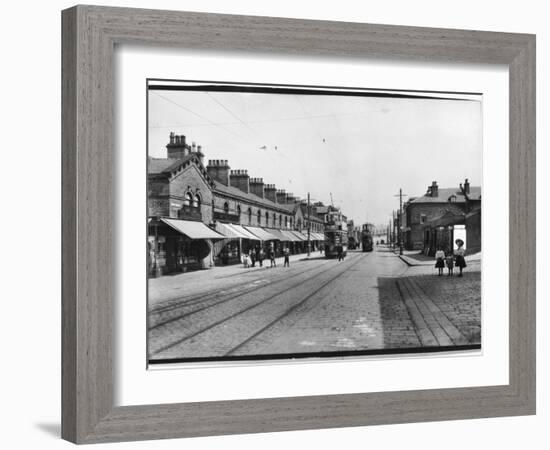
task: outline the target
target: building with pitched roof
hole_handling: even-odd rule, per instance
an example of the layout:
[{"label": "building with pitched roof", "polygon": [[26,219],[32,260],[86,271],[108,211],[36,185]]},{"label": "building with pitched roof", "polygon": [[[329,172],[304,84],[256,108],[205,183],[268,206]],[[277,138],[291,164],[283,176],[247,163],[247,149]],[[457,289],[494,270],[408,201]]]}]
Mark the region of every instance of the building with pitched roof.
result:
[{"label": "building with pitched roof", "polygon": [[424,195],[412,198],[404,204],[401,224],[405,248],[409,250],[425,250],[428,254],[436,251],[431,247],[438,244],[427,244],[434,240],[427,237],[427,233],[430,228],[434,230],[455,225],[466,225],[466,216],[469,215],[472,246],[481,249],[481,187],[471,186],[467,178],[464,183],[455,188],[440,188],[435,180],[431,184]]},{"label": "building with pitched roof", "polygon": [[321,245],[324,222],[312,204],[309,209],[307,203],[273,184],[264,183],[263,178],[250,177],[246,169],[231,170],[228,160],[212,159],[205,165],[201,146],[187,143],[185,136],[171,133],[166,158],[148,158],[148,181],[149,255],[151,275],[167,273],[239,262],[243,253],[270,246],[280,253],[285,245],[293,252],[306,252],[309,228],[311,249],[317,249]]}]

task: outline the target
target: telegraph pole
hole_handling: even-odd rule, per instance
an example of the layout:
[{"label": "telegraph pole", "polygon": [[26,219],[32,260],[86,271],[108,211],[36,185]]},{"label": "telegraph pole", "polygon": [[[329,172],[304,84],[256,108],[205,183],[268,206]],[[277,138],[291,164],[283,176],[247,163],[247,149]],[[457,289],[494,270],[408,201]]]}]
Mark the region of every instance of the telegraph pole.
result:
[{"label": "telegraph pole", "polygon": [[310,210],[310,194],[308,191],[307,200],[307,218],[308,222],[307,233],[308,242],[307,253],[308,258],[310,257],[311,249],[311,242],[310,238],[311,234]]},{"label": "telegraph pole", "polygon": [[399,205],[398,220],[398,227],[397,232],[398,232],[399,254],[403,256],[403,248],[402,227],[402,200],[403,196],[407,196],[407,194],[403,194],[401,189],[400,187],[399,194],[394,195],[395,197],[399,196],[400,206]]}]

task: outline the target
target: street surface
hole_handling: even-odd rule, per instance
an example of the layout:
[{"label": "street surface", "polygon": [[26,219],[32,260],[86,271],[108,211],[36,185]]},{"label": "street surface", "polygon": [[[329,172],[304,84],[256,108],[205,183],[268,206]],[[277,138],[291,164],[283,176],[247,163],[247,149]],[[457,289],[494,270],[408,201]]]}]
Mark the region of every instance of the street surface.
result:
[{"label": "street surface", "polygon": [[350,252],[344,261],[326,259],[317,253],[305,260],[305,255],[292,256],[290,268],[284,268],[280,258],[275,268],[269,268],[269,261],[261,268],[246,269],[242,266],[221,267],[149,280],[149,359],[154,360],[290,354],[462,345],[480,343],[480,262],[469,263],[462,277],[437,277],[433,265],[411,266],[383,246],[370,253]]}]

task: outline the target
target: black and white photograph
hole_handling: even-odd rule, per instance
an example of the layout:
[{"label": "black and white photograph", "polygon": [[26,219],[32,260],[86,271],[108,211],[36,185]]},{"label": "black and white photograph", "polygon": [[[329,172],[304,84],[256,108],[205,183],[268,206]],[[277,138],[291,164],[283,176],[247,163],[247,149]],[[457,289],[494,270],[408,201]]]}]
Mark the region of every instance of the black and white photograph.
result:
[{"label": "black and white photograph", "polygon": [[149,365],[215,361],[251,361],[477,351],[481,349],[481,308],[483,95],[473,92],[429,92],[312,86],[274,85],[150,79],[147,83],[147,360]]}]

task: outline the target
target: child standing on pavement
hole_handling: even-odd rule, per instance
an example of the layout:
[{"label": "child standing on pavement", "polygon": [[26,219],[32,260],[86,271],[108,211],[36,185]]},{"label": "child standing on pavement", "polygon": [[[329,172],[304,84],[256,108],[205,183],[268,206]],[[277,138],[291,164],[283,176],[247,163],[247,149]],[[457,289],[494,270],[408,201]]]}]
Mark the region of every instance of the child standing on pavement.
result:
[{"label": "child standing on pavement", "polygon": [[456,239],[456,241],[455,242],[458,248],[455,250],[456,262],[456,266],[459,267],[460,272],[458,276],[461,277],[463,276],[462,271],[463,273],[463,268],[466,267],[466,264],[464,256],[465,255],[464,242],[462,239]]},{"label": "child standing on pavement", "polygon": [[269,249],[270,267],[276,267],[275,254],[275,252],[273,247],[272,245]]},{"label": "child standing on pavement", "polygon": [[446,258],[446,263],[448,270],[448,276],[453,276],[454,258],[452,252],[449,252]]},{"label": "child standing on pavement", "polygon": [[284,259],[284,266],[282,267],[289,267],[289,248],[287,247],[285,247],[283,251]]},{"label": "child standing on pavement", "polygon": [[438,276],[442,276],[444,267],[445,267],[445,255],[444,251],[440,248],[439,247],[435,254],[435,257],[436,261],[435,266],[438,270]]}]

